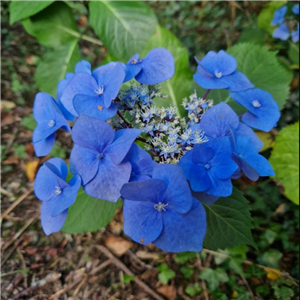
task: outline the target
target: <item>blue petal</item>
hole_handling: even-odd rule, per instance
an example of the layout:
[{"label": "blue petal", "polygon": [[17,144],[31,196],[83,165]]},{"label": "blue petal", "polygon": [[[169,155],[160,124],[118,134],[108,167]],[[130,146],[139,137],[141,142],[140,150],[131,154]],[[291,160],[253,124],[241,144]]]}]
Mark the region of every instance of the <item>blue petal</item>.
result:
[{"label": "blue petal", "polygon": [[108,108],[104,107],[104,105],[103,100],[98,97],[94,97],[86,95],[79,94],[74,97],[73,101],[73,105],[78,115],[85,115],[105,121],[115,116],[117,112],[116,106],[112,103],[110,107]]},{"label": "blue petal", "polygon": [[193,76],[194,79],[198,85],[205,89],[224,89],[228,88],[228,83],[224,81],[225,76],[219,79],[215,77],[208,72],[201,66],[199,65],[197,69],[197,73]]},{"label": "blue petal", "polygon": [[230,108],[230,106],[223,102],[222,102],[208,109],[201,119],[200,128],[204,131],[207,136],[215,138],[225,136],[230,136],[229,125],[235,129],[239,126],[239,119],[235,112]]},{"label": "blue petal", "polygon": [[92,75],[97,81],[99,87],[102,86],[104,87],[103,95],[104,107],[109,108],[111,104],[112,100],[116,98],[118,94],[125,77],[125,72],[123,67],[121,63],[110,63],[108,64],[100,67],[93,71]]},{"label": "blue petal", "polygon": [[127,200],[147,202],[157,203],[163,201],[163,197],[167,188],[167,184],[164,181],[156,179],[152,179],[141,182],[132,182],[125,184],[124,185],[121,190],[121,194],[123,198]]},{"label": "blue petal", "polygon": [[136,242],[145,245],[152,242],[158,238],[162,231],[163,227],[162,214],[155,210],[153,203],[149,202],[140,202],[125,200],[123,209],[124,221],[124,233]]},{"label": "blue petal", "polygon": [[95,177],[98,170],[99,161],[97,158],[97,153],[88,149],[84,148],[81,147],[75,144],[72,150],[70,158],[70,168],[72,173],[75,174],[79,174],[82,178],[84,186],[85,185]]},{"label": "blue petal", "polygon": [[78,62],[75,67],[75,73],[79,73],[81,72],[91,74],[91,66],[89,62],[84,60],[83,60],[79,62]]},{"label": "blue petal", "polygon": [[62,213],[56,217],[52,217],[51,214],[51,203],[49,202],[43,202],[41,209],[41,221],[42,227],[46,235],[50,235],[51,233],[58,232],[63,226],[67,217],[68,211],[69,210],[66,210]]},{"label": "blue petal", "polygon": [[117,202],[117,201],[121,195],[120,191],[123,185],[128,182],[130,178],[131,168],[130,163],[124,163],[117,165],[112,162],[108,159],[104,158],[99,164],[98,171],[95,177],[88,183],[84,187],[85,192],[89,195],[96,198],[113,202]]},{"label": "blue petal", "polygon": [[125,160],[130,162],[132,166],[132,171],[130,181],[137,181],[143,179],[143,180],[150,179],[152,175],[153,169],[157,164],[152,159],[149,153],[147,152],[136,144],[134,143],[131,148],[126,157]]},{"label": "blue petal", "polygon": [[157,240],[153,242],[156,246],[164,251],[169,252],[176,252],[174,253],[190,251],[197,252],[201,251],[203,243],[204,238],[206,233],[206,213],[201,203],[197,200],[193,198],[192,209],[187,213],[182,215],[170,210],[162,214],[163,220],[163,230],[161,234]]},{"label": "blue petal", "polygon": [[211,181],[207,171],[204,166],[195,165],[195,164],[191,166],[189,175],[188,176],[188,180],[190,181],[191,189],[196,192],[201,192],[206,191],[210,188],[211,184]]},{"label": "blue petal", "polygon": [[273,37],[276,38],[286,41],[290,36],[290,32],[288,27],[287,24],[281,24],[280,26],[276,28],[273,32]]},{"label": "blue petal", "polygon": [[140,83],[148,85],[152,85],[160,83],[169,79],[174,75],[175,69],[175,64],[174,59],[171,53],[167,49],[161,48],[157,48],[150,51],[142,61],[141,65],[142,69],[135,78]]},{"label": "blue petal", "polygon": [[192,196],[201,202],[207,205],[211,205],[216,202],[219,198],[220,197],[216,196],[209,195],[203,192],[192,192]]},{"label": "blue petal", "polygon": [[210,175],[211,185],[209,189],[205,191],[208,194],[215,196],[222,197],[226,197],[231,195],[233,187],[232,186],[231,178],[224,179],[220,179],[216,178],[213,174],[209,173]]},{"label": "blue petal", "polygon": [[251,141],[251,142],[257,151],[259,151],[262,149],[263,145],[262,141],[259,138],[253,130],[245,124],[241,123],[240,123],[238,128],[236,129],[236,133],[237,135],[246,136],[250,137]]},{"label": "blue petal", "polygon": [[258,172],[259,176],[275,176],[274,170],[266,158],[259,154],[252,153],[248,153],[244,155],[243,159],[253,168]]},{"label": "blue petal", "polygon": [[126,75],[124,81],[125,82],[126,82],[132,79],[140,72],[142,68],[141,64],[141,60],[139,60],[139,54],[135,54],[134,56],[130,58],[126,65],[124,65]]},{"label": "blue petal", "polygon": [[205,143],[203,144],[199,144],[195,145],[192,151],[192,162],[196,164],[205,164],[212,160],[215,154],[215,153],[214,149],[211,148],[204,144],[207,144]]},{"label": "blue petal", "polygon": [[275,11],[273,19],[271,23],[272,26],[282,24],[284,21],[285,15],[287,11],[287,9],[288,9],[286,5],[285,5],[281,7]]},{"label": "blue petal", "polygon": [[178,164],[179,167],[181,167],[184,173],[187,179],[190,171],[190,169],[193,163],[192,162],[192,151],[187,151],[182,157]]},{"label": "blue petal", "polygon": [[78,192],[79,189],[81,185],[81,179],[79,175],[75,175],[71,180],[68,186],[63,189],[61,194],[49,201],[52,205],[51,210],[51,216],[54,217],[58,216],[62,213],[72,205],[73,205],[76,199]]},{"label": "blue petal", "polygon": [[43,122],[46,120],[50,120],[54,118],[55,114],[52,103],[55,101],[52,96],[47,93],[41,93],[41,92],[36,94],[34,102],[33,110],[33,114],[35,119],[38,123]]},{"label": "blue petal", "polygon": [[63,160],[60,158],[52,158],[47,161],[47,164],[50,164],[55,166],[59,172],[57,175],[57,173],[55,174],[64,180],[66,180],[68,173],[68,167],[64,160]]},{"label": "blue petal", "polygon": [[192,198],[190,189],[184,175],[184,173],[180,167],[174,165],[170,165],[164,164],[166,165],[158,165],[154,168],[152,177],[155,179],[159,179],[164,181],[168,186],[166,192],[164,196],[164,202],[169,203],[169,208],[174,210],[180,213],[185,213],[190,210],[192,203]]},{"label": "blue petal", "polygon": [[72,132],[72,138],[75,144],[82,147],[102,153],[107,146],[113,142],[115,134],[112,128],[105,122],[101,120],[90,117],[85,115],[81,115],[75,123]]},{"label": "blue petal", "polygon": [[241,169],[245,176],[251,180],[253,181],[257,181],[259,178],[259,173],[248,163],[242,159],[241,160]]},{"label": "blue petal", "polygon": [[295,4],[297,5],[294,5],[292,10],[294,14],[299,15],[299,4]]},{"label": "blue petal", "polygon": [[221,72],[223,76],[226,75],[232,74],[236,69],[237,68],[237,64],[236,59],[232,56],[226,53],[226,52],[222,50],[217,53],[210,51],[207,54],[201,61],[201,63],[202,67],[213,75],[217,72]]},{"label": "blue petal", "polygon": [[95,79],[90,74],[86,73],[78,73],[73,76],[73,77],[69,83],[66,87],[61,98],[61,102],[62,102],[64,106],[72,115],[77,116],[77,114],[73,106],[73,99],[76,95],[81,94],[92,96],[97,96],[97,92],[98,88],[99,88]]},{"label": "blue petal", "polygon": [[254,86],[244,74],[240,72],[236,71],[230,75],[226,76],[225,76],[222,78],[227,85],[228,86],[227,89],[231,91],[242,91],[250,89],[254,87]]},{"label": "blue petal", "polygon": [[51,151],[54,145],[55,141],[55,134],[52,134],[45,139],[35,143],[33,143],[34,148],[36,156],[41,157],[39,156],[44,156],[48,155]]},{"label": "blue petal", "polygon": [[141,130],[139,129],[122,129],[117,131],[116,130],[114,142],[112,143],[105,148],[104,155],[106,155],[116,164],[118,164],[122,162],[130,149],[135,139],[141,134]]},{"label": "blue petal", "polygon": [[298,29],[292,32],[292,40],[294,43],[298,43],[299,41],[299,23],[298,25]]}]

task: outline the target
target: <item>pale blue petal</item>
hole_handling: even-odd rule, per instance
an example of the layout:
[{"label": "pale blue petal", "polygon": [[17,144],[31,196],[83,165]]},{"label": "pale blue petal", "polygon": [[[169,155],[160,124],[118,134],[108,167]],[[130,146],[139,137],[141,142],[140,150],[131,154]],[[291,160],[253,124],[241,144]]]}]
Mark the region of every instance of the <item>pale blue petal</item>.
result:
[{"label": "pale blue petal", "polygon": [[45,139],[35,143],[33,143],[34,148],[36,156],[41,157],[39,156],[44,156],[48,155],[51,151],[54,145],[55,141],[55,134],[52,134]]},{"label": "pale blue petal", "polygon": [[227,85],[228,86],[227,89],[231,91],[244,91],[253,88],[254,86],[244,74],[240,72],[236,71],[230,75],[226,76],[225,76],[222,78]]},{"label": "pale blue petal", "polygon": [[79,62],[78,62],[75,67],[75,73],[79,73],[81,72],[91,74],[91,66],[89,62],[84,60],[83,60]]}]

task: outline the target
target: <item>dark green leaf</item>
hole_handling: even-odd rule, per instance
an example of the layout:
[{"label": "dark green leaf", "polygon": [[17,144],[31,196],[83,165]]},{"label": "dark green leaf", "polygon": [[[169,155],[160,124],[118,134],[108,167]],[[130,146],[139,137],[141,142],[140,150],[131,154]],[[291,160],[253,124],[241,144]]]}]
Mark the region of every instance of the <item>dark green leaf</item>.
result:
[{"label": "dark green leaf", "polygon": [[201,279],[207,281],[208,285],[210,291],[214,291],[218,287],[221,282],[226,282],[229,280],[228,276],[223,269],[219,268],[218,268],[215,270],[214,270],[210,268],[206,268],[200,272],[199,277]]},{"label": "dark green leaf", "polygon": [[63,44],[68,44],[66,43],[72,42],[80,37],[73,15],[72,10],[68,5],[63,2],[55,2],[50,6],[46,9],[32,17],[27,19],[23,21],[23,25],[26,31],[30,34],[38,39],[41,44],[46,46],[53,47],[58,47]]},{"label": "dark green leaf", "polygon": [[289,59],[291,60],[293,64],[297,65],[299,69],[299,43],[294,43],[290,42],[290,44],[288,52]]},{"label": "dark green leaf", "polygon": [[298,122],[283,129],[276,138],[274,148],[271,155],[270,162],[274,169],[276,175],[275,179],[279,180],[283,184],[285,188],[285,194],[290,200],[299,205],[299,122]]},{"label": "dark green leaf", "polygon": [[245,243],[256,247],[251,234],[251,230],[252,226],[248,202],[244,197],[242,193],[236,189],[234,189],[232,195],[226,198],[221,198],[211,206],[204,205],[207,213],[207,231],[204,243],[204,247],[213,250],[229,248]]},{"label": "dark green leaf", "polygon": [[36,122],[33,116],[33,114],[31,114],[27,116],[22,119],[21,124],[23,126],[27,128],[28,129],[33,131],[35,128],[37,123]]},{"label": "dark green leaf", "polygon": [[39,62],[35,74],[35,79],[38,86],[41,91],[50,93],[54,98],[56,95],[56,91],[57,85],[60,79],[64,78],[66,72],[73,72],[75,65],[80,59],[77,43],[78,41],[76,40],[71,43],[60,47],[52,51],[46,52]]},{"label": "dark green leaf", "polygon": [[151,35],[155,30],[157,22],[156,17],[145,2],[135,1],[92,1],[89,3],[90,19],[90,23],[101,41],[102,41],[110,53],[125,61],[129,60],[134,54],[139,53],[143,49]]},{"label": "dark green leaf", "polygon": [[260,255],[259,254],[258,261],[259,263],[265,266],[268,266],[272,268],[279,268],[279,262],[283,256],[283,254],[279,251],[275,249],[270,249],[270,250]]},{"label": "dark green leaf", "polygon": [[239,39],[238,38],[238,43],[242,43],[249,42],[262,45],[265,41],[265,31],[262,30],[258,28],[251,28],[247,29],[248,28],[244,29]]},{"label": "dark green leaf", "polygon": [[78,194],[76,201],[69,209],[67,218],[62,230],[63,231],[71,234],[74,233],[93,232],[102,228],[106,226],[110,222],[114,215],[116,210],[121,204],[120,202],[114,203],[108,201],[102,200],[97,199],[89,196],[81,189]]},{"label": "dark green leaf", "polygon": [[144,56],[149,51],[154,48],[158,47],[162,47],[168,49],[172,54],[175,60],[175,73],[173,77],[165,82],[161,83],[162,89],[163,94],[168,95],[168,98],[164,99],[158,99],[156,103],[158,106],[162,106],[167,107],[168,105],[172,105],[176,107],[180,116],[184,115],[184,110],[182,106],[182,100],[190,95],[193,78],[192,72],[189,68],[188,52],[182,45],[178,39],[168,30],[159,26],[154,34],[150,39],[142,53]]},{"label": "dark green leaf", "polygon": [[10,16],[10,25],[11,25],[17,21],[31,16],[39,12],[55,1],[11,1],[10,4],[9,8]]}]

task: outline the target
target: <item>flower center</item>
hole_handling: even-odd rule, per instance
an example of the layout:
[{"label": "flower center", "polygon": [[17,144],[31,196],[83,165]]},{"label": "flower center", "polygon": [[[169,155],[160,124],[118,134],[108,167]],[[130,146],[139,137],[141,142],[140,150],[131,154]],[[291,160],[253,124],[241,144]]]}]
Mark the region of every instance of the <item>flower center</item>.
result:
[{"label": "flower center", "polygon": [[209,170],[211,168],[210,164],[206,164],[205,167],[206,170]]},{"label": "flower center", "polygon": [[95,89],[96,94],[98,95],[102,95],[104,92],[104,86],[102,85],[100,85],[96,91]]},{"label": "flower center", "polygon": [[158,211],[158,212],[165,211],[166,211],[165,207],[166,207],[170,204],[166,203],[168,204],[165,204],[161,202],[158,202],[160,203],[154,205],[154,209]]},{"label": "flower center", "polygon": [[215,77],[219,79],[223,76],[222,72],[216,71],[215,72]]},{"label": "flower center", "polygon": [[261,103],[257,100],[253,100],[255,101],[252,101],[252,105],[256,108],[257,108],[261,107]]},{"label": "flower center", "polygon": [[59,186],[55,186],[55,191],[53,192],[57,195],[61,194],[62,191],[60,187]]},{"label": "flower center", "polygon": [[48,123],[49,128],[50,127],[53,127],[55,125],[55,121],[54,120],[50,120]]},{"label": "flower center", "polygon": [[103,153],[99,153],[97,156],[98,161],[99,160],[102,160],[104,156],[104,154]]}]

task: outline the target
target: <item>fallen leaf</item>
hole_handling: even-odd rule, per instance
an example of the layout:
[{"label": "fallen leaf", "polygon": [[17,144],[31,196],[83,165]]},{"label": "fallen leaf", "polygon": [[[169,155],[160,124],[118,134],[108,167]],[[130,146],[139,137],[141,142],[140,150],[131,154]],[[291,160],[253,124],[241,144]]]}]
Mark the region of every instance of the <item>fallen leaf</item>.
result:
[{"label": "fallen leaf", "polygon": [[34,148],[32,144],[26,144],[25,149],[26,153],[30,154],[34,154]]},{"label": "fallen leaf", "polygon": [[286,204],[287,203],[283,203],[279,205],[275,211],[275,214],[281,214],[285,212]]},{"label": "fallen leaf", "polygon": [[159,288],[158,287],[157,292],[161,294],[170,300],[175,300],[176,296],[176,290],[174,286],[163,286]]},{"label": "fallen leaf", "polygon": [[264,269],[267,273],[267,278],[271,280],[276,280],[282,276],[282,274],[280,270],[270,268],[266,267]]},{"label": "fallen leaf", "polygon": [[1,100],[1,111],[8,109],[10,109],[8,110],[12,109],[16,107],[16,104],[14,102],[5,100]]},{"label": "fallen leaf", "polygon": [[137,251],[136,256],[141,259],[144,260],[158,260],[160,259],[160,255],[157,253],[153,253],[145,251]]},{"label": "fallen leaf", "polygon": [[106,247],[107,247],[118,256],[122,256],[124,254],[131,248],[132,244],[132,243],[120,237],[117,237],[113,235],[110,235],[109,237],[105,239],[104,243]]},{"label": "fallen leaf", "polygon": [[29,180],[32,182],[34,181],[37,171],[39,163],[39,159],[29,162],[28,163],[26,167],[26,174]]},{"label": "fallen leaf", "polygon": [[19,164],[19,159],[16,157],[11,156],[11,157],[8,158],[1,163],[4,165],[15,164]]}]

